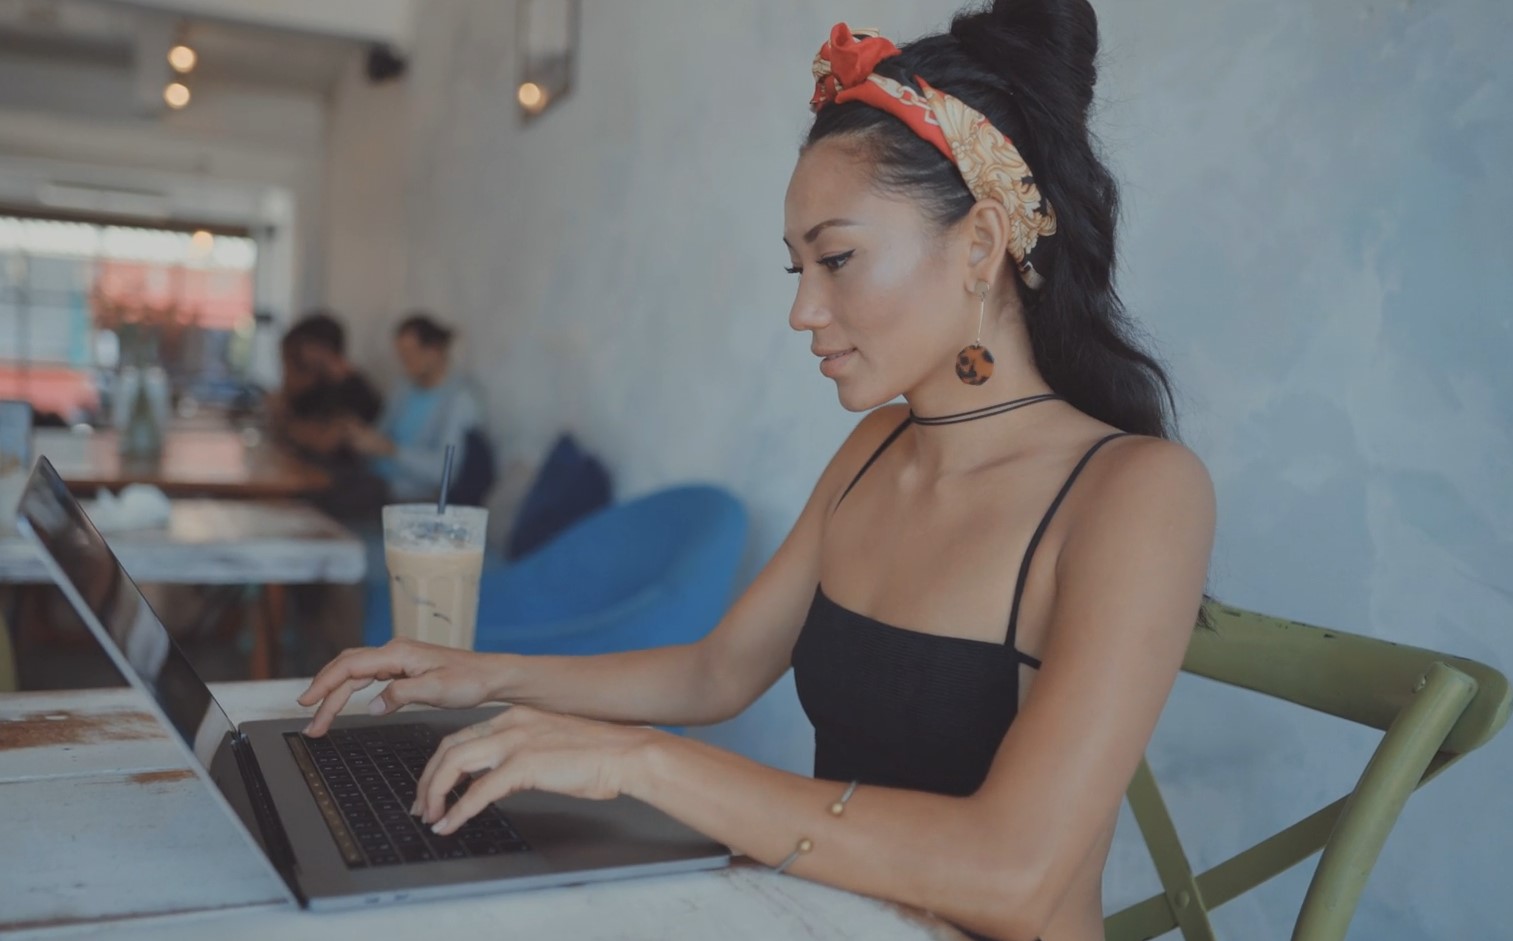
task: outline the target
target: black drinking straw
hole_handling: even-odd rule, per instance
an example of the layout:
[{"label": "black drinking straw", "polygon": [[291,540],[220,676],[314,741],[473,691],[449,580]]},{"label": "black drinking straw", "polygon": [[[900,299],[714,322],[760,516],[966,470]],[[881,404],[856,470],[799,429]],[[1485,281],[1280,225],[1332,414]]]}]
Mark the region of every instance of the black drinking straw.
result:
[{"label": "black drinking straw", "polygon": [[437,515],[443,515],[446,508],[451,475],[455,451],[455,445],[447,444],[445,451],[443,477],[437,505]]}]

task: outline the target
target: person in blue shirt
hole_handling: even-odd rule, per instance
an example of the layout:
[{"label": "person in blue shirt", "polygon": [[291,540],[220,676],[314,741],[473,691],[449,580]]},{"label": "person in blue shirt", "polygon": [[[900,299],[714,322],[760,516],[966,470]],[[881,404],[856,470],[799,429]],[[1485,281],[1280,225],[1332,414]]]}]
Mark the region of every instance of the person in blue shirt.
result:
[{"label": "person in blue shirt", "polygon": [[394,391],[376,427],[354,423],[347,429],[350,447],[369,458],[375,472],[387,482],[392,501],[425,501],[437,498],[441,486],[446,446],[455,444],[460,452],[468,432],[483,425],[480,399],[469,380],[453,374],[449,354],[455,332],[426,313],[418,312],[406,317],[395,330],[395,349],[406,377]]}]

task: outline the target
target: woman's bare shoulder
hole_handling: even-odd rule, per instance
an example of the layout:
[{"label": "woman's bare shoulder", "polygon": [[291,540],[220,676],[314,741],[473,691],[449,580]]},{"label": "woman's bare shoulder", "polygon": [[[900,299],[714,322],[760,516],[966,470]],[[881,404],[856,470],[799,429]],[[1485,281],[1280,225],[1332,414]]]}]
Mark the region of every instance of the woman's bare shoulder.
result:
[{"label": "woman's bare shoulder", "polygon": [[1111,441],[1107,458],[1099,469],[1096,486],[1091,488],[1100,498],[1163,495],[1199,497],[1212,492],[1212,481],[1205,465],[1195,452],[1179,442],[1150,436],[1128,435]]}]

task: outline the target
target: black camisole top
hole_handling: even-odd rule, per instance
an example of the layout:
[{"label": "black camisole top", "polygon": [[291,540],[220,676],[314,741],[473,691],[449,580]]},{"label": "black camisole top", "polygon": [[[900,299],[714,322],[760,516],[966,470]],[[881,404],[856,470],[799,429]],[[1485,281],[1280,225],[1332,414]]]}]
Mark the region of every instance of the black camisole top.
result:
[{"label": "black camisole top", "polygon": [[[1123,434],[1112,434],[1096,442],[1076,464],[1035,530],[1020,566],[1005,639],[1003,644],[923,633],[886,624],[838,605],[819,586],[792,653],[796,691],[815,732],[814,777],[926,791],[956,796],[970,795],[980,787],[1002,738],[1018,713],[1020,664],[1038,668],[1039,661],[1016,648],[1017,619],[1033,555],[1056,512],[1083,469],[1101,447]],[[907,418],[879,447],[841,496],[842,502],[876,460],[912,422]]]}]

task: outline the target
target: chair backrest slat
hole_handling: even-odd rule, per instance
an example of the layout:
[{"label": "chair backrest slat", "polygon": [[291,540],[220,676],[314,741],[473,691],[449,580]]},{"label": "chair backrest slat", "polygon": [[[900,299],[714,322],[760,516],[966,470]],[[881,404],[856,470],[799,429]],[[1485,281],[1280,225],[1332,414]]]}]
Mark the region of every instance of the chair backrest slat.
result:
[{"label": "chair backrest slat", "polygon": [[1442,662],[1473,678],[1480,690],[1443,745],[1448,752],[1463,753],[1480,746],[1507,722],[1513,699],[1507,679],[1495,669],[1475,661],[1438,652],[1211,604],[1207,609],[1213,629],[1196,628],[1184,665],[1185,672],[1259,692],[1384,731],[1418,691],[1432,663]]}]

